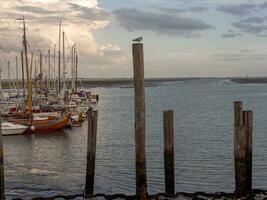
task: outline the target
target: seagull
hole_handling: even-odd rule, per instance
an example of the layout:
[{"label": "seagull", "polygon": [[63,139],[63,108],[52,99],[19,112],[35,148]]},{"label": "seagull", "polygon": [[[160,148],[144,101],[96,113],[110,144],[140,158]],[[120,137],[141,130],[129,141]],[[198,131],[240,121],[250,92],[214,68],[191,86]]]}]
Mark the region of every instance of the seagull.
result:
[{"label": "seagull", "polygon": [[140,38],[137,38],[131,41],[136,42],[141,42],[142,41],[142,37],[138,37]]}]

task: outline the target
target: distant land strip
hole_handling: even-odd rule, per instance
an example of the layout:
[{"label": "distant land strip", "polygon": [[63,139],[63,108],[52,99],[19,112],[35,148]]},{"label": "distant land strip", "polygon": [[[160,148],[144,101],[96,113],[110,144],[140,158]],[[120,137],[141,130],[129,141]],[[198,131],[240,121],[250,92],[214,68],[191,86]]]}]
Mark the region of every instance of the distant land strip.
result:
[{"label": "distant land strip", "polygon": [[[267,84],[267,77],[228,77],[221,78],[213,77],[183,77],[179,78],[146,78],[145,81],[145,85],[146,87],[150,87],[157,86],[165,82],[183,81],[184,82],[195,80],[207,79],[212,80],[223,80],[227,79],[233,82],[233,83],[244,84],[258,84],[262,83],[263,84]],[[131,78],[78,78],[78,88],[83,87],[87,88],[104,87],[133,87],[133,79]],[[2,87],[3,89],[14,88],[18,84],[19,88],[22,88],[22,82],[21,78],[18,82],[14,79],[10,81],[7,80],[7,79],[3,79],[5,80],[2,80]],[[66,79],[66,87],[70,87],[71,83],[71,79]],[[33,87],[37,86],[36,85],[36,81],[33,81]],[[43,80],[43,85],[45,85],[45,80]],[[39,86],[39,81],[38,83],[38,88]],[[26,81],[25,79],[25,83],[26,85]]]},{"label": "distant land strip", "polygon": [[[78,88],[82,86],[85,87],[113,87],[133,87],[133,79],[131,78],[78,78]],[[146,78],[145,81],[145,86],[147,87],[152,86],[150,87],[156,86],[164,82],[183,81],[187,81],[203,79],[205,78],[195,77],[187,77],[185,78]],[[2,80],[2,88],[7,89],[11,87],[12,89],[17,83],[17,81],[13,79],[14,80],[8,81],[7,79],[3,79],[5,80]],[[67,87],[71,87],[71,80],[67,78],[66,83]],[[18,83],[19,88],[22,88],[22,80],[19,80]],[[33,81],[33,87],[35,87],[37,81]],[[45,85],[45,80],[43,80],[43,85]],[[26,85],[26,80],[25,83]],[[38,85],[39,87],[39,82]]]},{"label": "distant land strip", "polygon": [[267,84],[267,77],[249,77],[247,78],[231,78],[231,81],[235,83],[246,84],[258,84],[262,83]]}]

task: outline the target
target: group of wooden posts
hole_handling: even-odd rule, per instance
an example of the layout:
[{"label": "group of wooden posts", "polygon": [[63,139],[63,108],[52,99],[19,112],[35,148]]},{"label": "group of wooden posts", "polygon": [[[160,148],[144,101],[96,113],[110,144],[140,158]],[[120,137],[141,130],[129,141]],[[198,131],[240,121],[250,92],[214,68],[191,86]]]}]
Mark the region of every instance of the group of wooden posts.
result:
[{"label": "group of wooden posts", "polygon": [[[137,199],[147,199],[147,184],[146,161],[145,120],[145,105],[144,82],[144,64],[143,43],[133,43],[132,47],[134,79],[134,89],[135,97],[134,95],[135,118],[135,133],[136,179],[136,195]],[[236,101],[234,104],[234,148],[235,182],[235,193],[237,197],[245,196],[252,191],[252,139],[253,119],[253,115],[252,111],[242,111],[242,101]],[[163,111],[163,123],[164,145],[164,161],[165,183],[165,193],[172,195],[175,195],[175,178],[174,155],[174,129],[173,110]],[[87,166],[86,184],[85,189],[85,194],[93,194],[95,158],[96,146],[96,141],[89,141],[92,139],[96,140],[96,121],[97,111],[93,111],[89,113],[88,121],[88,143]]]},{"label": "group of wooden posts", "polygon": [[[133,43],[132,48],[134,76],[134,88],[135,96],[134,100],[135,104],[135,141],[136,163],[136,199],[147,199],[147,184],[146,161],[145,120],[145,105],[144,82],[144,66],[143,43]],[[235,112],[234,117],[234,148],[235,170],[235,192],[238,197],[243,196],[252,191],[252,136],[253,120],[252,111],[242,111],[242,102],[238,102],[234,102],[234,108]],[[175,182],[174,159],[174,134],[173,111],[169,110],[170,111],[163,111],[164,149],[165,190],[165,192],[170,195],[175,194]],[[97,122],[98,112],[93,110],[88,112],[88,127],[87,150],[86,182],[85,187],[85,196],[94,194],[94,182],[95,168],[96,148]],[[1,200],[4,200],[4,170],[3,155],[2,136],[0,131],[0,194]]]}]

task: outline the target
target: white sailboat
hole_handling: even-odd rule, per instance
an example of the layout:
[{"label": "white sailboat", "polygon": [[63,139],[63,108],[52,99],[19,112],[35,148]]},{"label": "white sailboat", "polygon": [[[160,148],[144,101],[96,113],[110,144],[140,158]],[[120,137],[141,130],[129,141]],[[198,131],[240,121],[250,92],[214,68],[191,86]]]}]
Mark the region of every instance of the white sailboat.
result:
[{"label": "white sailboat", "polygon": [[2,122],[2,133],[3,137],[5,135],[18,135],[23,133],[28,127],[23,125],[13,123],[9,122]]}]

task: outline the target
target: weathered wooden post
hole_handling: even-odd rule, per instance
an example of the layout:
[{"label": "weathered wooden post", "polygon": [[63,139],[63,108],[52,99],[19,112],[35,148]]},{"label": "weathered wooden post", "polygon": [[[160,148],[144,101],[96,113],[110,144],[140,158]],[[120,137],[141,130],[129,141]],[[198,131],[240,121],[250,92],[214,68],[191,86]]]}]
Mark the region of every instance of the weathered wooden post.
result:
[{"label": "weathered wooden post", "polygon": [[174,194],[175,192],[175,183],[174,164],[174,134],[173,115],[173,111],[171,110],[167,111],[164,111],[163,113],[163,117],[164,137],[164,159],[165,179],[165,192],[168,194]]},{"label": "weathered wooden post", "polygon": [[96,111],[89,111],[88,114],[88,127],[87,146],[87,160],[86,175],[85,194],[85,195],[89,195],[94,193],[94,185],[95,165],[96,146],[97,126],[97,122],[98,112]]},{"label": "weathered wooden post", "polygon": [[241,197],[246,195],[246,145],[245,126],[243,126],[243,117],[242,106],[242,102],[238,101],[234,102],[234,112],[235,110],[234,117],[234,144],[235,174],[235,192],[237,197]]},{"label": "weathered wooden post", "polygon": [[3,148],[2,133],[2,120],[0,117],[0,200],[4,200],[5,199],[4,188],[4,167],[3,152]]},{"label": "weathered wooden post", "polygon": [[145,122],[145,105],[144,82],[144,66],[143,43],[133,43],[132,46],[133,65],[134,79],[134,86],[135,96],[134,100],[135,116],[135,140],[136,162],[136,191],[137,199],[146,199],[147,191],[146,163],[146,157]]},{"label": "weathered wooden post", "polygon": [[251,111],[243,111],[243,121],[245,128],[245,138],[246,156],[246,190],[247,192],[251,192],[252,190],[252,142],[253,124],[253,112]]}]

